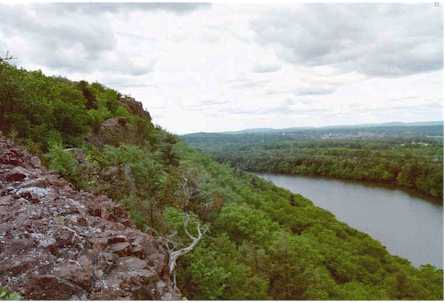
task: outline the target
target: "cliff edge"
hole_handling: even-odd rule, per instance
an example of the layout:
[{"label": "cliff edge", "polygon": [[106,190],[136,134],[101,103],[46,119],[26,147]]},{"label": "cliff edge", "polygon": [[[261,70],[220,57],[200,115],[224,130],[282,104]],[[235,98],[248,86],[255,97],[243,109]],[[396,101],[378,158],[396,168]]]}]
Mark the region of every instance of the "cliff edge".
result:
[{"label": "cliff edge", "polygon": [[0,134],[0,285],[21,294],[26,299],[89,299],[102,300],[159,299],[163,300],[180,299],[179,291],[173,287],[166,267],[168,256],[157,239],[148,234],[138,231],[129,220],[126,211],[116,203],[104,196],[96,196],[87,192],[75,190],[73,186],[58,175],[45,169],[37,158],[4,138]]}]

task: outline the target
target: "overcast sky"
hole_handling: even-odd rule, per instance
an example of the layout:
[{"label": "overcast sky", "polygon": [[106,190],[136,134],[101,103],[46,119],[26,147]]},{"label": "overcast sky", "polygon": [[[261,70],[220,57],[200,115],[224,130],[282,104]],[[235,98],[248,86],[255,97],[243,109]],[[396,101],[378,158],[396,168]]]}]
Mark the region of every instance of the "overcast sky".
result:
[{"label": "overcast sky", "polygon": [[201,131],[219,131],[263,127],[282,128],[286,127],[370,123],[378,122],[442,120],[442,9],[429,4],[411,5],[312,4],[287,6],[277,5],[165,4],[35,4],[15,6],[0,5],[0,52],[10,51],[17,59],[15,63],[28,69],[40,69],[46,73],[63,76],[76,80],[97,81],[140,100],[151,114],[155,123],[177,134]]}]

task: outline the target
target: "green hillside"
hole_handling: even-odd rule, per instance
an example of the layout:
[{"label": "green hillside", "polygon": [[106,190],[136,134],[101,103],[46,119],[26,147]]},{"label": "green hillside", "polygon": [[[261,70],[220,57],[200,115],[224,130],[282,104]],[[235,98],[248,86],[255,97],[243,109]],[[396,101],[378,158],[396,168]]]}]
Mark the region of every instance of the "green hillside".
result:
[{"label": "green hillside", "polygon": [[426,125],[422,124],[392,125],[366,127],[330,128],[277,130],[273,132],[263,132],[236,134],[192,134],[183,136],[184,140],[193,147],[208,153],[220,162],[227,162],[240,169],[255,172],[263,172],[324,177],[369,182],[398,187],[422,195],[439,204],[443,204],[443,124],[434,122]]},{"label": "green hillside", "polygon": [[167,236],[179,245],[186,245],[190,242],[183,228],[183,213],[191,214],[193,225],[200,224],[208,230],[195,249],[178,260],[177,277],[179,287],[184,295],[190,299],[443,299],[443,271],[427,264],[416,269],[405,259],[390,255],[379,242],[339,221],[329,212],[319,208],[300,195],[295,195],[255,176],[219,163],[190,147],[177,137],[154,125],[148,113],[142,111],[135,101],[97,83],[75,82],[62,78],[45,76],[42,72],[21,70],[2,60],[0,64],[0,131],[41,157],[50,168],[58,171],[80,189],[107,195],[120,202],[128,209],[133,220],[141,230]]}]

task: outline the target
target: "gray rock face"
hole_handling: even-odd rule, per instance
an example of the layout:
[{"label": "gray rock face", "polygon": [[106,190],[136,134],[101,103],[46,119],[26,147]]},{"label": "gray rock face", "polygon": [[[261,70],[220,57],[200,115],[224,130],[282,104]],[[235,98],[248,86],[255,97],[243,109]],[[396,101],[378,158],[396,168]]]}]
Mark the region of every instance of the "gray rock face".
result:
[{"label": "gray rock face", "polygon": [[77,299],[115,300],[136,299],[180,299],[179,291],[173,288],[166,266],[168,258],[159,242],[152,236],[138,231],[129,220],[126,211],[107,197],[76,190],[69,183],[42,167],[39,161],[21,149],[14,146],[0,136],[0,285],[20,293],[27,299],[50,299],[54,300]]}]

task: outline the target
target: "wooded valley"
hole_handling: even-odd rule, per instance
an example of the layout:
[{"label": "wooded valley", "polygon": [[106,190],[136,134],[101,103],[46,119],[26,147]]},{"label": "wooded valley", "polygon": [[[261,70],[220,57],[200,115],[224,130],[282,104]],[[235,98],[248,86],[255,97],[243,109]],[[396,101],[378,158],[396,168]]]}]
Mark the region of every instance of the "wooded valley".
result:
[{"label": "wooded valley", "polygon": [[[324,299],[352,300],[367,299],[398,299],[439,300],[443,298],[443,271],[430,265],[415,268],[407,260],[391,255],[379,242],[339,221],[329,212],[317,207],[308,199],[280,188],[243,170],[319,175],[360,180],[386,182],[413,189],[435,197],[442,197],[442,144],[433,139],[421,142],[413,139],[351,140],[306,140],[298,143],[292,140],[266,141],[251,146],[243,135],[236,137],[245,144],[231,142],[226,135],[223,142],[218,137],[210,144],[191,138],[182,139],[153,124],[149,115],[130,98],[98,83],[77,82],[58,77],[49,77],[38,71],[25,71],[2,60],[0,64],[0,131],[40,157],[49,168],[58,172],[80,189],[108,196],[125,207],[140,230],[169,240],[179,248],[189,246],[191,239],[202,232],[202,238],[192,251],[178,258],[176,270],[178,287],[188,299]],[[194,148],[204,149],[204,145],[222,164]]]},{"label": "wooded valley", "polygon": [[368,182],[390,185],[428,196],[434,201],[442,204],[443,194],[443,124],[433,123],[422,125],[394,125],[355,127],[290,130],[234,134],[208,134],[202,133],[187,135],[183,137],[186,142],[199,149],[209,153],[220,162],[227,162],[237,168],[249,171],[325,177]]}]

